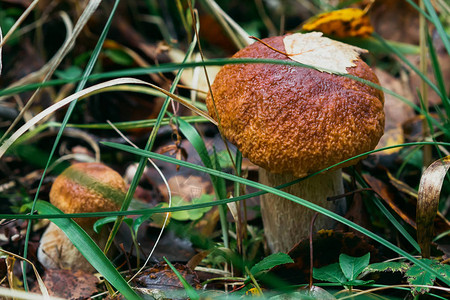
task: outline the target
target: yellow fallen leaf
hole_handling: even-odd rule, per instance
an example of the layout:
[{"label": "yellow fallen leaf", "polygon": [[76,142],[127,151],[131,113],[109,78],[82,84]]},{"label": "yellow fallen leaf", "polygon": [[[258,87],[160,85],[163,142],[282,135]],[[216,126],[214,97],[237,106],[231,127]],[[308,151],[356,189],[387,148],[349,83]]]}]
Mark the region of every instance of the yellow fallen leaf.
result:
[{"label": "yellow fallen leaf", "polygon": [[302,27],[303,30],[308,31],[320,31],[327,35],[341,38],[350,37],[367,37],[371,35],[374,30],[370,23],[370,19],[367,15],[367,9],[362,10],[357,8],[346,8],[339,10],[323,13],[308,20]]},{"label": "yellow fallen leaf", "polygon": [[304,64],[314,66],[316,69],[330,73],[348,73],[346,68],[355,66],[353,61],[358,59],[360,53],[367,52],[367,50],[340,42],[322,36],[322,32],[313,32],[305,34],[297,33],[291,35],[287,35],[283,40],[286,52],[291,59]]}]

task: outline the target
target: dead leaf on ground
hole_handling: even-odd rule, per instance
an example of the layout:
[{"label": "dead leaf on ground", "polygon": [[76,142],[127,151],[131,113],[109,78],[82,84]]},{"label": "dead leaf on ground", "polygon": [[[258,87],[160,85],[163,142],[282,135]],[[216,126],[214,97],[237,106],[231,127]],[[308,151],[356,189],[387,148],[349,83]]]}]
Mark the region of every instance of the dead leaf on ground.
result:
[{"label": "dead leaf on ground", "polygon": [[[135,280],[138,286],[142,288],[149,289],[171,290],[176,289],[184,289],[182,284],[176,275],[166,263],[159,263],[154,266],[149,268],[141,273]],[[200,289],[201,285],[197,277],[196,273],[184,265],[177,263],[173,263],[174,266],[187,282],[196,289]]]},{"label": "dead leaf on ground", "polygon": [[[66,299],[86,299],[98,291],[97,288],[99,281],[97,277],[91,274],[80,271],[74,272],[69,270],[57,269],[47,269],[43,279],[44,283],[48,290],[50,296],[60,297]],[[39,293],[39,288],[36,285],[32,290],[32,292]]]},{"label": "dead leaf on ground", "polygon": [[[152,261],[157,261],[162,260],[165,256],[169,261],[182,262],[187,262],[197,253],[193,248],[192,243],[186,238],[176,236],[172,231],[165,230],[157,246],[152,255]],[[155,245],[155,242],[161,230],[160,228],[141,226],[138,231],[137,239],[139,242],[141,257],[146,257],[151,251]],[[136,251],[130,233],[130,228],[122,227],[119,231],[116,237],[117,242],[123,244],[127,252],[132,250],[132,255],[136,257]],[[165,216],[165,213],[160,215]]]},{"label": "dead leaf on ground", "polygon": [[365,180],[369,185],[386,204],[388,204],[391,209],[395,211],[400,218],[414,228],[416,228],[416,224],[412,218],[396,203],[398,198],[393,193],[385,183],[370,175],[364,174],[363,176]]},{"label": "dead leaf on ground", "polygon": [[431,242],[434,236],[434,222],[438,209],[439,200],[443,182],[450,167],[450,155],[434,162],[426,169],[422,175],[419,187],[416,216],[417,228],[417,239],[422,251],[422,256],[428,258],[430,255],[430,248]]},{"label": "dead leaf on ground", "polygon": [[[345,218],[365,228],[370,229],[371,225],[370,217],[368,212],[366,208],[362,197],[362,193],[355,193],[345,215]],[[337,223],[335,230],[345,231],[349,231],[354,232],[355,235],[362,237],[364,235],[358,231],[352,229],[341,223]]]},{"label": "dead leaf on ground", "polygon": [[[419,28],[419,13],[409,4],[405,1],[376,0],[368,13],[376,32],[386,39],[401,42],[419,45],[419,34],[417,28]],[[394,27],[397,30],[393,30]]]},{"label": "dead leaf on ground", "polygon": [[[385,93],[385,103],[384,108],[386,119],[385,128],[385,132],[378,144],[376,148],[380,148],[400,144],[405,142],[403,128],[403,124],[408,120],[414,117],[415,113],[412,107],[399,99],[389,94]],[[375,72],[380,82],[380,85],[408,99],[413,99],[413,96],[409,90],[408,83],[400,78],[396,78],[383,70],[375,69]],[[388,150],[377,152],[376,155],[388,155],[398,153],[401,148],[393,148]]]},{"label": "dead leaf on ground", "polygon": [[357,8],[347,8],[333,11],[320,14],[306,21],[306,22],[302,27],[303,30],[310,31],[319,31],[325,33],[323,34],[340,38],[353,37],[367,37],[371,35],[374,30],[370,22],[370,18],[368,17],[366,8],[364,10]]}]

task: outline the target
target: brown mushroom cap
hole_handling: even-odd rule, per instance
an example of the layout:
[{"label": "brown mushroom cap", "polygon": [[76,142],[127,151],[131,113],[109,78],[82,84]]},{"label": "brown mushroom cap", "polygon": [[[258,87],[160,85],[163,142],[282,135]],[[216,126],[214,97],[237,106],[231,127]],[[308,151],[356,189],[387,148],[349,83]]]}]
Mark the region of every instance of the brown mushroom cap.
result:
[{"label": "brown mushroom cap", "polygon": [[[91,212],[114,211],[119,210],[126,193],[126,185],[119,173],[101,163],[79,163],[71,166],[65,170],[57,177],[52,186],[50,193],[50,202],[65,213],[80,213]],[[78,218],[74,220],[82,227],[91,226],[98,218]]]},{"label": "brown mushroom cap", "polygon": [[[222,133],[229,141],[236,145],[249,160],[273,173],[290,173],[300,178],[361,153],[374,149],[383,133],[384,127],[384,97],[382,91],[352,79],[307,68],[295,66],[268,64],[237,64],[224,66],[215,79],[212,88],[215,105],[210,94],[206,99],[208,109],[213,118],[220,122]],[[273,50],[258,41],[234,54],[233,58],[255,58],[291,60],[284,55]],[[368,65],[359,59],[353,62],[357,65],[346,69],[348,73],[379,85],[378,79]],[[262,41],[284,53],[283,36],[266,38]],[[352,160],[347,166],[357,162]]]}]

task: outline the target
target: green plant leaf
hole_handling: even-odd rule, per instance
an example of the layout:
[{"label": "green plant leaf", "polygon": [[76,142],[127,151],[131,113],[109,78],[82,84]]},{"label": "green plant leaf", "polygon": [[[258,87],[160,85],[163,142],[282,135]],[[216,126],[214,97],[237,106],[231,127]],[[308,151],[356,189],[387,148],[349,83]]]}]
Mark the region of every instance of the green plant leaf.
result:
[{"label": "green plant leaf", "polygon": [[279,252],[280,253],[275,253],[268,256],[253,266],[250,270],[250,271],[253,275],[257,275],[262,272],[267,271],[272,268],[279,265],[283,264],[292,263],[294,262],[290,256],[288,254]]},{"label": "green plant leaf", "polygon": [[185,279],[171,263],[164,257],[164,259],[171,269],[176,275],[177,277],[183,285],[183,287],[184,287],[188,297],[193,300],[195,300],[200,299],[200,298],[197,292]]},{"label": "green plant leaf", "polygon": [[[132,223],[132,228],[136,235],[139,228],[143,223],[151,218],[152,214],[145,214],[147,215],[143,215],[134,220],[133,225]],[[126,222],[126,219],[123,220]]]},{"label": "green plant leaf", "polygon": [[[211,209],[211,207],[204,207],[206,208],[201,208],[188,211],[190,220],[196,220],[200,219],[203,215]],[[192,204],[201,204],[210,202],[214,200],[214,195],[204,194],[199,198],[196,198],[192,199]]]},{"label": "green plant leaf", "polygon": [[370,257],[370,252],[365,255],[360,257],[355,257],[349,256],[345,254],[341,254],[339,257],[339,264],[342,271],[345,276],[348,280],[348,281],[352,281],[356,279],[359,274],[369,265]]},{"label": "green plant leaf", "polygon": [[[417,265],[412,265],[410,269],[406,271],[405,275],[409,284],[412,288],[412,292],[414,295],[421,294],[429,292],[430,288],[419,286],[417,285],[422,285],[433,286],[434,282],[436,278],[436,275],[426,271],[421,267]],[[437,272],[446,278],[450,278],[450,266],[448,265],[440,264],[437,260],[427,259],[421,259],[420,261],[424,263]]]},{"label": "green plant leaf", "polygon": [[61,79],[65,79],[69,80],[78,78],[82,75],[83,71],[79,67],[73,66],[71,66],[64,70],[56,70],[55,73],[56,76]]},{"label": "green plant leaf", "polygon": [[[126,299],[141,299],[120,274],[111,262],[97,245],[76,222],[68,218],[60,218],[50,220],[63,231],[74,245],[94,268],[105,277],[106,280],[113,286],[119,290]],[[48,202],[40,200],[36,202],[35,209],[41,214],[64,214],[61,211]]]},{"label": "green plant leaf", "polygon": [[368,265],[364,271],[369,273],[376,272],[402,272],[402,273],[406,272],[409,268],[409,264],[408,264],[404,262],[383,262],[381,263],[376,263]]},{"label": "green plant leaf", "polygon": [[341,268],[339,264],[340,263],[336,263],[320,268],[314,268],[313,271],[313,275],[314,279],[320,280],[328,282],[343,284],[347,282],[348,281]]},{"label": "green plant leaf", "polygon": [[108,49],[103,51],[106,57],[107,57],[117,64],[125,66],[131,66],[133,63],[133,59],[126,53],[122,50],[118,49]]},{"label": "green plant leaf", "polygon": [[[116,221],[117,217],[118,216],[110,216],[98,220],[94,223],[93,228],[96,233],[99,233],[104,225],[109,223],[113,223]],[[131,227],[133,223],[133,219],[129,218],[125,218],[124,221],[129,226]]]},{"label": "green plant leaf", "polygon": [[[189,214],[188,210],[182,210],[180,211],[174,212],[171,214],[171,218],[172,218],[175,220],[181,221],[185,221],[189,220]],[[175,207],[180,206],[184,206],[188,204],[188,202],[184,201],[182,197],[178,196],[172,196],[172,206]],[[168,204],[164,202],[163,207],[168,207]]]}]

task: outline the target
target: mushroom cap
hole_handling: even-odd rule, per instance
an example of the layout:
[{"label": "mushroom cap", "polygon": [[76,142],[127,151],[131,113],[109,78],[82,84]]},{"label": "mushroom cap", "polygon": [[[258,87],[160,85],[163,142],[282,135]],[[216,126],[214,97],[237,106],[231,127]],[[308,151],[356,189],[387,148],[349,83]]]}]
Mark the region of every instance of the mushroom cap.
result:
[{"label": "mushroom cap", "polygon": [[[298,177],[302,177],[354,156],[374,149],[383,133],[384,127],[384,97],[382,91],[350,78],[297,66],[269,64],[231,64],[223,67],[216,77],[211,89],[214,101],[209,93],[206,100],[208,110],[212,117],[218,121],[222,134],[240,150],[249,160],[273,173],[290,173]],[[289,60],[286,56],[273,50],[258,41],[234,54],[233,58],[255,58]],[[379,84],[377,77],[367,64],[358,59],[353,62],[356,66],[347,68],[348,74]],[[262,40],[274,48],[284,52],[283,35]],[[355,164],[355,159],[345,165]]]},{"label": "mushroom cap", "polygon": [[[56,179],[53,184],[49,195],[51,203],[65,213],[80,213],[93,212],[114,211],[119,210],[126,193],[126,184],[120,174],[105,165],[101,163],[77,163],[64,170]],[[84,228],[91,226],[99,218],[76,218],[75,221]]]}]

